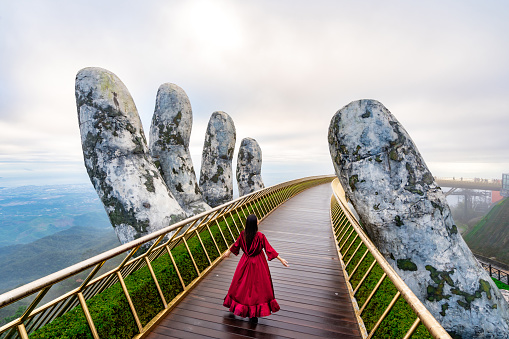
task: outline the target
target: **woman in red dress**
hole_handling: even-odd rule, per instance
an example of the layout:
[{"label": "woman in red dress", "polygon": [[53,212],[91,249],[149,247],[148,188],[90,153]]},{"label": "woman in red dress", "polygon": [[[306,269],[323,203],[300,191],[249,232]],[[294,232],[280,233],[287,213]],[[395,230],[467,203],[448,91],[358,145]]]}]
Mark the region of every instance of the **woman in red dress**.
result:
[{"label": "woman in red dress", "polygon": [[[285,266],[289,266],[287,261],[279,256],[269,243],[264,234],[258,231],[258,221],[256,215],[252,214],[247,217],[245,230],[241,232],[237,240],[224,254],[222,258],[227,258],[231,253],[238,255],[240,248],[244,253],[239,262],[235,272],[229,289],[224,301],[223,305],[236,315],[243,317],[249,317],[251,322],[257,322],[257,317],[262,317],[267,316],[274,312],[277,312],[280,308],[275,298],[271,277],[267,261],[276,258]],[[268,258],[266,258],[262,250],[264,248]]]}]

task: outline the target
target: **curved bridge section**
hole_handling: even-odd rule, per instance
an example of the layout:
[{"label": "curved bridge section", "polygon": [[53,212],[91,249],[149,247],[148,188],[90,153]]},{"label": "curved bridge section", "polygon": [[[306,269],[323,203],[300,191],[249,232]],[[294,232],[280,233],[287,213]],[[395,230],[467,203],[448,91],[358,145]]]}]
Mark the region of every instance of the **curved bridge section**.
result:
[{"label": "curved bridge section", "polygon": [[[22,300],[29,300],[29,306],[0,329],[0,338],[44,338],[53,337],[128,338],[235,338],[239,337],[296,338],[338,337],[343,338],[451,338],[417,299],[373,246],[348,208],[340,185],[336,182],[331,190],[332,176],[320,176],[289,181],[248,195],[82,262],[4,294],[0,296],[0,309]],[[221,261],[221,255],[238,237],[247,215],[255,213],[261,221],[260,227],[276,250],[290,262],[291,268],[285,268],[277,262],[270,262],[276,298],[281,306],[280,311],[253,324],[229,314],[222,304],[239,257]],[[47,300],[43,298],[51,288],[60,289],[62,283],[71,287],[58,298]],[[152,246],[144,253],[137,252],[145,242]]]},{"label": "curved bridge section", "polygon": [[[21,309],[21,315],[13,314],[10,322],[0,327],[0,338],[34,338],[67,337],[116,338],[144,337],[158,320],[170,312],[221,260],[221,255],[236,239],[248,214],[254,213],[262,220],[286,201],[304,190],[332,180],[333,176],[319,176],[294,180],[270,187],[250,194],[111,250],[1,295],[0,300],[0,309],[23,300],[29,306]],[[56,290],[64,289],[64,293],[55,299],[45,300],[46,293],[52,288]],[[147,242],[151,246],[144,254],[137,251]]]},{"label": "curved bridge section", "polygon": [[290,264],[289,268],[283,267],[277,259],[269,263],[276,298],[282,309],[267,318],[259,318],[258,324],[251,324],[246,319],[233,316],[222,304],[241,254],[224,260],[169,314],[160,323],[147,338],[158,339],[175,337],[184,338],[243,338],[247,337],[280,338],[362,338],[350,299],[341,267],[332,236],[329,210],[331,191],[330,184],[324,184],[307,190],[283,204],[260,223],[259,230],[265,234],[271,244]]}]

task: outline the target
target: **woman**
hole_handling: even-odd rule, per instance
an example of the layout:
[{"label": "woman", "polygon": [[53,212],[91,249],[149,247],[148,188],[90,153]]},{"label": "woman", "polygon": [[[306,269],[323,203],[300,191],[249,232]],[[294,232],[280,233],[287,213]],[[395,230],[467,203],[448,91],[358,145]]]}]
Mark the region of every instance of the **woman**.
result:
[{"label": "woman", "polygon": [[236,315],[243,317],[249,317],[251,322],[257,322],[259,317],[269,316],[272,313],[277,312],[280,308],[275,298],[271,277],[266,258],[262,250],[264,248],[269,261],[277,257],[285,267],[289,266],[287,261],[279,256],[277,252],[271,247],[264,234],[258,231],[258,221],[256,215],[252,214],[247,217],[245,230],[241,232],[237,240],[224,254],[222,258],[228,258],[231,253],[238,255],[240,248],[244,253],[238,264],[231,283],[228,293],[225,298],[223,305]]}]

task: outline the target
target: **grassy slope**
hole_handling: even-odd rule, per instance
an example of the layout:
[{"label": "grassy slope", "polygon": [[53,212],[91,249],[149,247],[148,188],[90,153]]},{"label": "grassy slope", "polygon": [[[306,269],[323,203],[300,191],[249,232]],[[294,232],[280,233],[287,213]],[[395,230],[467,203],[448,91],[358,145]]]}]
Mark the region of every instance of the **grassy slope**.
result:
[{"label": "grassy slope", "polygon": [[467,233],[463,235],[465,240],[470,248],[475,252],[477,252],[487,257],[495,257],[497,261],[509,264],[509,251],[507,251],[509,244],[509,199],[506,198],[500,202],[471,230]]},{"label": "grassy slope", "polygon": [[89,227],[82,227],[76,226],[67,230],[56,233],[28,244],[8,246],[0,248],[0,263],[10,263],[0,265],[0,294],[11,289],[42,277],[115,247],[120,244],[112,228],[107,230]]}]

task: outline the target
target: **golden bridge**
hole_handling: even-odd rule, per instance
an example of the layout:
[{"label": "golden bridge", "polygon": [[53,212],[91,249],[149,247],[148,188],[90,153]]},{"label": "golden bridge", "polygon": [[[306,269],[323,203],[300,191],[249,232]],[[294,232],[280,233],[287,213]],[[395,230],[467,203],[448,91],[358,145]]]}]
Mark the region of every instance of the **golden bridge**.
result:
[{"label": "golden bridge", "polygon": [[[30,305],[0,328],[0,338],[314,338],[451,338],[405,284],[370,241],[349,209],[340,183],[331,176],[317,176],[290,181],[255,192],[108,251],[60,271],[0,295],[0,309],[24,301]],[[232,315],[221,305],[239,258],[221,259],[221,255],[236,239],[243,227],[245,219],[252,212],[261,220],[260,227],[276,250],[290,262],[290,268],[270,263],[275,294],[282,310],[254,324]],[[59,297],[48,298],[49,289],[64,290]],[[150,248],[142,253],[141,246]]]}]

